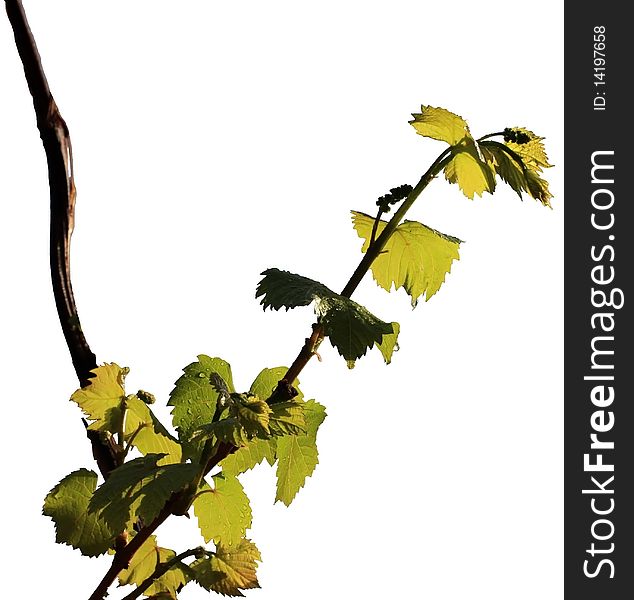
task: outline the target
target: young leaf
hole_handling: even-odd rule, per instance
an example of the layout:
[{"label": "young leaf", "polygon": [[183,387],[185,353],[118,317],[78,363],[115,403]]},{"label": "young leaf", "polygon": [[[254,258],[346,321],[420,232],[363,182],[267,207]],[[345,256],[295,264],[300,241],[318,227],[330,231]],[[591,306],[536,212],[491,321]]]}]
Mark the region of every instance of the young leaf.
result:
[{"label": "young leaf", "polygon": [[384,335],[393,333],[392,325],[377,318],[364,307],[349,299],[341,296],[334,296],[321,299],[316,303],[316,312],[320,317],[320,321],[324,326],[324,330],[331,343],[349,364],[365,355],[367,349],[372,348],[375,343],[381,343]]},{"label": "young leaf", "polygon": [[298,396],[290,400],[272,405],[272,411],[269,417],[269,427],[271,435],[275,436],[294,435],[306,434],[306,427],[304,413],[304,408],[305,404]]},{"label": "young leaf", "polygon": [[468,198],[473,199],[475,194],[481,195],[486,191],[492,193],[495,188],[495,177],[488,165],[480,156],[477,144],[471,135],[466,122],[462,118],[442,108],[437,108],[429,106],[421,106],[421,113],[413,113],[414,120],[409,122],[420,135],[448,143],[451,148],[452,157],[446,166],[444,171],[446,179],[451,183],[458,183],[459,187]]},{"label": "young leaf", "polygon": [[234,411],[239,423],[241,424],[249,438],[258,437],[265,439],[269,438],[269,421],[271,409],[267,403],[256,396],[245,394],[241,394],[236,400],[232,409]]},{"label": "young leaf", "polygon": [[297,493],[303,486],[307,477],[311,476],[318,462],[318,453],[316,443],[317,431],[326,416],[325,408],[313,400],[309,400],[305,405],[306,434],[286,436],[278,438],[277,445],[278,466],[277,471],[277,489],[275,501],[281,500],[288,507]]},{"label": "young leaf", "polygon": [[[289,368],[281,366],[272,368],[265,368],[261,371],[253,382],[250,388],[249,393],[258,397],[266,400],[271,396],[279,381],[283,379]],[[299,387],[299,382],[296,378],[292,385],[298,393],[296,399],[302,399],[303,395]]]},{"label": "young leaf", "polygon": [[88,385],[74,392],[70,399],[77,403],[90,422],[89,429],[100,431],[108,431],[114,433],[118,431],[122,418],[122,401],[125,397],[124,382],[128,369],[122,368],[114,362],[97,367],[91,371],[94,375]]},{"label": "young leaf", "polygon": [[187,366],[184,370],[184,374],[177,381],[167,404],[173,407],[172,413],[173,423],[179,434],[179,438],[183,444],[185,456],[196,462],[202,447],[201,443],[189,442],[193,432],[203,425],[211,422],[214,415],[219,393],[213,386],[210,378],[214,372],[227,384],[230,392],[234,392],[231,370],[230,365],[225,361],[219,358],[211,358],[205,355],[198,355],[198,361]]},{"label": "young leaf", "polygon": [[230,546],[238,544],[252,524],[252,515],[249,501],[239,480],[231,476],[217,475],[212,477],[213,483],[213,488],[204,481],[193,502],[193,507],[201,533],[206,542],[214,541],[215,544],[222,543]]},{"label": "young leaf", "polygon": [[505,144],[513,151],[520,156],[526,167],[531,170],[538,173],[544,168],[553,167],[549,162],[543,143],[543,138],[524,128],[516,127],[514,128],[507,128],[505,131]]},{"label": "young leaf", "polygon": [[[118,577],[120,585],[134,585],[138,586],[154,574],[157,567],[160,563],[165,563],[174,558],[175,552],[157,545],[156,537],[152,534],[133,556],[127,569],[123,570]],[[175,598],[177,593],[190,579],[188,566],[182,564],[177,564],[153,582],[144,592],[145,596],[153,597],[162,596]]]},{"label": "young leaf", "polygon": [[51,518],[55,524],[56,534],[56,542],[67,544],[80,551],[84,556],[97,556],[104,553],[111,547],[118,532],[112,530],[103,519],[99,518],[96,514],[88,512],[88,505],[91,497],[97,486],[97,474],[91,470],[79,469],[63,478],[47,495],[44,502],[43,514]]},{"label": "young leaf", "polygon": [[194,562],[190,566],[196,581],[205,589],[227,596],[244,596],[240,590],[259,588],[256,572],[257,568],[257,561],[261,561],[261,555],[254,543],[247,539],[242,539],[238,545],[231,547],[222,544],[218,544],[216,551],[210,558],[200,559]]},{"label": "young leaf", "polygon": [[393,333],[391,325],[379,319],[362,306],[346,297],[337,294],[319,282],[289,272],[276,269],[269,269],[261,273],[265,276],[258,285],[256,297],[263,296],[261,303],[265,309],[269,307],[277,310],[283,306],[289,308],[306,305],[315,300],[315,311],[324,327],[325,334],[333,345],[349,364],[361,357],[376,343],[381,343],[383,335]]},{"label": "young leaf", "polygon": [[539,176],[542,167],[549,167],[541,141],[537,148],[533,148],[533,152],[536,158],[524,160],[530,153],[525,153],[524,157],[517,153],[515,148],[529,145],[531,142],[520,144],[507,143],[503,144],[492,140],[484,140],[480,145],[483,156],[495,173],[513,189],[521,198],[524,191],[549,208],[551,195],[548,189],[548,183]]},{"label": "young leaf", "polygon": [[[439,232],[415,221],[406,221],[398,226],[388,241],[382,252],[372,263],[371,270],[374,278],[378,285],[389,292],[393,288],[398,289],[403,287],[410,297],[414,308],[423,293],[428,301],[440,288],[451,269],[452,262],[459,259],[459,248],[462,241],[457,238]],[[352,211],[354,228],[359,236],[365,240],[361,251],[366,252],[369,246],[374,218],[364,213]],[[377,235],[381,234],[387,223],[381,219],[378,224]]]},{"label": "young leaf", "polygon": [[466,136],[470,136],[469,129],[466,122],[463,118],[443,108],[439,108],[423,105],[421,108],[421,113],[415,113],[411,115],[415,118],[410,123],[419,135],[448,143],[451,147],[459,142]]},{"label": "young leaf", "polygon": [[115,531],[120,532],[129,527],[137,518],[149,523],[155,518],[173,493],[181,489],[194,478],[197,472],[197,466],[189,463],[158,465],[159,461],[163,458],[164,454],[149,454],[123,464],[112,472],[107,480],[96,490],[89,503],[88,510],[98,515]]},{"label": "young leaf", "polygon": [[444,172],[447,181],[451,183],[457,183],[467,198],[473,199],[476,194],[480,196],[485,192],[493,193],[495,189],[495,176],[488,164],[481,158],[476,142],[469,135],[452,148],[452,158],[446,166]]},{"label": "young leaf", "polygon": [[259,283],[256,290],[256,298],[262,296],[260,303],[264,309],[269,308],[279,311],[283,306],[287,309],[308,305],[317,299],[334,295],[336,294],[324,285],[314,280],[282,270],[271,268],[263,272],[264,277]]},{"label": "young leaf", "polygon": [[237,475],[245,472],[260,464],[265,458],[272,467],[275,462],[277,442],[275,438],[264,440],[258,438],[249,441],[235,452],[226,457],[220,464],[223,472],[228,475]]}]

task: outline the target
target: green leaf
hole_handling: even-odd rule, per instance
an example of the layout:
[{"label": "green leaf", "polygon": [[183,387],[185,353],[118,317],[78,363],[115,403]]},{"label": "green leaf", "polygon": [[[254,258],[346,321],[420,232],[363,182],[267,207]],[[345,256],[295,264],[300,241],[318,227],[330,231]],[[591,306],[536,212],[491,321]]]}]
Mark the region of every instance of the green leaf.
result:
[{"label": "green leaf", "polygon": [[198,361],[187,366],[184,370],[184,374],[177,381],[170,395],[168,405],[173,406],[172,415],[174,424],[184,448],[184,455],[196,463],[202,449],[202,442],[190,442],[191,435],[202,425],[210,423],[214,415],[219,394],[210,381],[212,374],[217,373],[227,385],[230,391],[234,391],[230,365],[225,361],[219,358],[211,358],[205,355],[198,355]]},{"label": "green leaf", "polygon": [[51,518],[55,524],[56,534],[56,542],[70,545],[86,556],[97,556],[104,553],[111,547],[118,532],[114,531],[100,518],[96,514],[88,512],[88,504],[97,486],[97,474],[91,470],[79,469],[63,478],[47,495],[44,502],[43,514]]},{"label": "green leaf", "polygon": [[215,544],[222,543],[229,546],[238,544],[252,524],[252,514],[248,498],[241,484],[237,478],[232,476],[218,475],[212,477],[213,483],[213,488],[204,481],[193,502],[194,513],[198,520],[198,525],[205,542],[214,541]]},{"label": "green leaf", "polygon": [[334,296],[321,299],[316,306],[316,311],[324,328],[325,334],[332,344],[349,364],[366,354],[367,349],[372,348],[375,343],[381,343],[384,335],[393,333],[391,325],[377,318],[364,307],[347,298],[340,296]]},{"label": "green leaf", "polygon": [[[140,585],[153,575],[158,565],[167,562],[176,556],[174,551],[158,546],[156,538],[153,534],[143,544],[131,559],[129,567],[121,572],[118,579],[120,585]],[[163,575],[157,579],[145,590],[144,595],[151,597],[175,597],[180,588],[189,581],[189,569],[184,564],[176,564]]]},{"label": "green leaf", "polygon": [[318,462],[318,454],[316,442],[317,431],[326,416],[325,408],[313,400],[309,400],[305,405],[306,434],[286,436],[278,438],[277,445],[278,466],[277,471],[277,489],[275,501],[281,500],[288,507],[297,493],[303,486],[307,477],[311,476]]},{"label": "green leaf", "polygon": [[229,412],[234,413],[249,438],[254,437],[261,437],[265,439],[269,437],[269,419],[272,411],[267,403],[256,396],[248,394],[241,394],[235,401]]},{"label": "green leaf", "polygon": [[324,285],[314,280],[282,270],[271,268],[263,272],[264,277],[259,283],[256,290],[256,298],[262,296],[260,303],[264,309],[269,308],[278,310],[283,307],[287,309],[308,305],[317,299],[334,295],[336,294]]},{"label": "green leaf", "polygon": [[337,294],[322,284],[308,278],[277,269],[268,269],[262,273],[264,277],[258,286],[256,297],[263,295],[261,303],[265,309],[269,307],[277,310],[283,306],[289,308],[308,304],[311,300],[315,300],[315,311],[324,327],[324,332],[332,344],[349,364],[361,357],[376,343],[380,343],[384,334],[393,334],[391,325],[379,319],[362,306],[346,297]]},{"label": "green leaf", "polygon": [[88,385],[74,392],[70,399],[77,403],[90,422],[89,429],[103,432],[108,431],[112,433],[118,432],[122,418],[122,402],[125,397],[124,382],[128,369],[121,367],[114,362],[97,367],[90,372],[94,374]]},{"label": "green leaf", "polygon": [[415,118],[410,123],[419,135],[445,142],[452,146],[458,143],[466,136],[470,136],[469,129],[466,122],[463,118],[443,108],[439,108],[423,105],[421,108],[421,113],[415,113],[411,115]]},{"label": "green leaf", "polygon": [[396,322],[392,322],[393,334],[384,335],[381,343],[376,345],[377,346],[384,358],[386,364],[390,364],[394,350],[398,350],[398,344],[397,340],[400,332],[400,325]]},{"label": "green leaf", "polygon": [[225,443],[230,444],[239,448],[249,443],[250,439],[247,433],[237,417],[228,417],[217,421],[203,425],[196,431],[192,440],[196,441],[214,438],[218,441]]},{"label": "green leaf", "polygon": [[[424,294],[427,301],[439,290],[451,268],[453,260],[459,260],[459,247],[462,242],[457,238],[444,234],[415,221],[406,221],[398,226],[387,242],[382,252],[372,263],[371,270],[374,278],[378,285],[387,291],[391,291],[393,285],[395,289],[403,288],[411,297],[412,306],[415,307],[419,298]],[[368,249],[375,219],[364,213],[353,211],[353,225],[359,236],[365,240],[361,250],[365,253]],[[387,224],[384,220],[378,222],[377,235],[381,233]]]},{"label": "green leaf", "polygon": [[[253,382],[250,388],[249,393],[263,399],[268,400],[277,386],[280,380],[284,378],[288,370],[284,365],[279,367],[265,368],[261,371]],[[298,394],[295,398],[302,399],[303,395],[299,387],[299,382],[296,378],[292,385],[297,390]]]},{"label": "green leaf", "polygon": [[235,452],[227,457],[219,464],[225,474],[230,475],[237,475],[245,472],[260,464],[265,458],[271,466],[275,463],[276,457],[276,448],[277,444],[276,439],[263,440],[257,438],[249,441]]},{"label": "green leaf", "polygon": [[198,468],[195,464],[187,463],[158,465],[164,454],[148,454],[125,463],[114,470],[106,481],[95,492],[88,506],[89,511],[97,514],[115,531],[120,532],[131,527],[135,520],[140,519],[147,523],[151,522],[158,514],[172,494],[182,489],[196,476]]},{"label": "green leaf", "polygon": [[237,545],[232,547],[224,544],[218,544],[216,551],[209,559],[199,559],[190,565],[197,582],[206,589],[227,596],[244,596],[240,590],[252,589],[260,587],[256,576],[257,562],[261,560],[261,556],[256,546],[250,540],[244,539]]},{"label": "green leaf", "polygon": [[294,435],[306,434],[306,428],[304,412],[305,403],[298,396],[290,400],[271,405],[272,410],[269,421],[269,427],[271,435],[275,436]]}]

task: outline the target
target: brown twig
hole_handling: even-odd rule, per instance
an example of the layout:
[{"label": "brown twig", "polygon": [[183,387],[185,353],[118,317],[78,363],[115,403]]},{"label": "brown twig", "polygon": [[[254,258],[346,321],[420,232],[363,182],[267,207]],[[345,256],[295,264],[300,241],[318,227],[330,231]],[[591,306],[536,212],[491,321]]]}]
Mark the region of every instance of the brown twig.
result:
[{"label": "brown twig", "polygon": [[[62,329],[80,385],[84,386],[89,382],[90,372],[97,366],[96,359],[87,342],[81,327],[74,298],[70,274],[70,240],[73,230],[76,189],[74,185],[71,142],[68,129],[52,96],[41,62],[35,41],[27,20],[21,0],[5,0],[6,11],[13,30],[17,49],[23,66],[26,80],[33,102],[37,124],[46,154],[49,180],[51,221],[50,226],[50,267],[53,291],[57,310]],[[105,478],[116,464],[109,448],[95,435],[89,436],[95,458]]]}]

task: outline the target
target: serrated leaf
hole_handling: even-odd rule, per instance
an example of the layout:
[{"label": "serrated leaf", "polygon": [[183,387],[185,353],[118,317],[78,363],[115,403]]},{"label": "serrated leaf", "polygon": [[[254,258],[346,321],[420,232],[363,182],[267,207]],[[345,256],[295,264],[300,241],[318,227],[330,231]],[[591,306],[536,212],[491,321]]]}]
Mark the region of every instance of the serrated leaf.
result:
[{"label": "serrated leaf", "polygon": [[177,381],[168,401],[168,405],[173,407],[172,413],[173,423],[178,432],[180,440],[184,448],[184,455],[196,463],[203,444],[189,441],[193,432],[203,425],[211,422],[214,415],[219,394],[212,384],[210,379],[213,373],[217,373],[224,381],[232,393],[234,390],[230,365],[225,361],[219,358],[211,358],[205,355],[198,355],[198,361],[185,367],[184,374]]},{"label": "serrated leaf", "polygon": [[51,518],[55,524],[56,534],[56,542],[70,545],[86,556],[97,556],[103,554],[111,547],[118,532],[113,531],[104,520],[93,513],[88,513],[88,505],[97,485],[98,476],[95,472],[85,469],[79,469],[63,478],[47,495],[44,502],[43,514]]},{"label": "serrated leaf", "polygon": [[248,437],[261,437],[265,439],[269,437],[269,421],[271,409],[267,403],[254,395],[244,394],[237,398],[231,410],[235,412],[236,417],[244,429]]},{"label": "serrated leaf", "polygon": [[365,355],[367,349],[372,348],[375,343],[380,343],[384,335],[393,333],[391,325],[377,318],[364,307],[341,295],[320,299],[316,306],[316,311],[324,328],[325,334],[342,357],[347,361],[354,361]]},{"label": "serrated leaf", "polygon": [[164,458],[164,454],[149,454],[125,463],[111,472],[109,478],[95,492],[88,506],[89,511],[99,515],[114,531],[120,532],[130,527],[137,518],[149,523],[156,517],[172,494],[184,488],[186,484],[192,481],[197,472],[197,466],[189,463],[158,465],[159,461]]},{"label": "serrated leaf", "polygon": [[213,487],[204,482],[196,496],[193,502],[194,513],[198,520],[198,525],[205,542],[209,542],[213,540],[215,544],[221,543],[231,545],[238,544],[252,524],[252,515],[249,500],[238,478],[224,474],[212,477]]},{"label": "serrated leaf", "polygon": [[432,107],[423,105],[420,113],[411,114],[415,119],[409,122],[420,135],[427,137],[453,145],[461,141],[465,136],[470,135],[466,121],[461,117],[443,108]]},{"label": "serrated leaf", "polygon": [[[121,572],[118,579],[120,585],[140,585],[153,575],[158,565],[167,562],[176,556],[174,551],[158,546],[156,538],[152,534],[143,544],[131,559],[129,567]],[[189,581],[188,568],[181,564],[177,564],[172,567],[167,572],[157,579],[145,590],[144,595],[150,597],[175,597],[180,588]]]},{"label": "serrated leaf", "polygon": [[392,322],[393,333],[391,334],[384,335],[381,343],[377,344],[377,346],[384,358],[386,364],[390,364],[394,350],[398,350],[398,336],[400,332],[400,325],[396,322]]},{"label": "serrated leaf", "polygon": [[313,400],[309,400],[305,405],[305,418],[307,434],[278,437],[277,452],[278,461],[277,474],[277,488],[275,501],[281,501],[288,507],[297,493],[304,485],[306,478],[312,475],[318,462],[318,454],[316,442],[317,431],[326,416],[325,408]]},{"label": "serrated leaf", "polygon": [[218,441],[225,443],[230,444],[239,448],[249,443],[250,439],[247,433],[237,417],[227,417],[217,421],[206,424],[202,426],[197,430],[192,438],[193,442],[214,438]]},{"label": "serrated leaf", "polygon": [[548,168],[553,166],[548,162],[548,159],[543,142],[543,138],[524,128],[518,127],[508,128],[505,133],[509,132],[517,137],[517,133],[526,140],[521,143],[509,140],[505,140],[505,144],[512,150],[521,157],[527,168],[538,173],[544,168]]},{"label": "serrated leaf", "polygon": [[250,540],[244,539],[237,546],[218,545],[215,553],[208,559],[201,559],[194,562],[191,567],[197,582],[206,589],[227,596],[240,597],[244,596],[240,591],[260,587],[256,576],[257,562],[261,560],[261,556],[256,546]]},{"label": "serrated leaf", "polygon": [[392,327],[372,314],[364,307],[346,297],[339,295],[320,283],[299,275],[277,269],[269,269],[263,272],[264,277],[259,284],[256,296],[263,296],[261,303],[265,308],[270,307],[277,310],[283,306],[290,307],[304,305],[315,300],[315,311],[324,327],[324,333],[346,361],[351,362],[361,357],[376,343],[380,343],[384,334],[392,334]]},{"label": "serrated leaf", "polygon": [[[420,297],[424,295],[428,301],[440,288],[451,269],[452,262],[459,259],[459,248],[462,241],[457,238],[442,233],[415,221],[406,221],[398,226],[387,242],[382,252],[372,263],[371,270],[374,278],[378,285],[389,292],[393,288],[398,289],[402,287],[411,297],[412,306],[415,307]],[[352,211],[354,228],[359,236],[365,240],[361,252],[367,252],[375,219],[364,213]],[[380,219],[377,230],[378,236],[388,223]]]},{"label": "serrated leaf", "polygon": [[118,432],[122,418],[122,401],[125,397],[124,380],[128,370],[114,363],[108,363],[91,370],[94,375],[87,386],[79,389],[72,394],[71,400],[77,403],[89,421],[89,430]]},{"label": "serrated leaf", "polygon": [[256,290],[256,298],[262,297],[260,303],[264,309],[268,308],[279,310],[283,307],[287,309],[308,305],[316,299],[334,295],[332,291],[324,285],[314,280],[282,270],[271,268],[262,272],[263,278],[259,283]]},{"label": "serrated leaf", "polygon": [[524,192],[541,202],[545,206],[550,207],[550,200],[552,196],[548,189],[548,183],[538,175],[541,169],[531,169],[525,163],[522,157],[512,148],[510,143],[503,144],[496,141],[483,141],[480,145],[484,158],[491,166],[496,174],[504,181],[521,197]]},{"label": "serrated leaf", "polygon": [[306,427],[304,413],[304,403],[298,396],[288,401],[280,402],[272,405],[272,411],[270,415],[269,424],[270,433],[274,436],[295,435],[306,434]]},{"label": "serrated leaf", "polygon": [[265,440],[256,438],[249,441],[235,452],[227,457],[219,464],[225,474],[234,476],[245,472],[260,464],[265,458],[272,467],[275,462],[277,442],[275,438]]},{"label": "serrated leaf", "polygon": [[457,183],[467,198],[473,199],[474,195],[482,195],[485,191],[493,193],[495,189],[495,176],[489,165],[480,156],[476,142],[469,135],[452,148],[452,158],[445,167],[444,172],[446,179],[451,183]]}]

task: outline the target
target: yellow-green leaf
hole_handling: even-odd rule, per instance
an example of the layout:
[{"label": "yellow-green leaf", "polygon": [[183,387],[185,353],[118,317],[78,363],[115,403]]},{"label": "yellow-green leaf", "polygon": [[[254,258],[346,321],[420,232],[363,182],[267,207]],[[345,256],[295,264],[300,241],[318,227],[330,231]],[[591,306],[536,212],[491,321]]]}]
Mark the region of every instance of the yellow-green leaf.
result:
[{"label": "yellow-green leaf", "polygon": [[382,342],[377,344],[377,346],[384,358],[386,364],[390,364],[394,350],[398,350],[398,344],[397,340],[400,332],[400,325],[396,322],[392,322],[393,334],[384,334]]},{"label": "yellow-green leaf", "polygon": [[460,143],[452,147],[452,157],[444,170],[445,178],[451,183],[457,183],[463,192],[469,199],[473,199],[474,195],[482,195],[485,191],[492,193],[495,189],[495,175],[489,165],[480,157],[476,143],[469,135],[463,139]]},{"label": "yellow-green leaf", "polygon": [[44,515],[52,518],[56,531],[56,542],[67,544],[79,550],[86,556],[96,556],[104,553],[111,547],[118,532],[111,529],[104,520],[97,515],[88,511],[89,502],[97,486],[98,475],[91,470],[79,469],[62,479],[49,493],[45,499],[43,510]]},{"label": "yellow-green leaf", "polygon": [[239,480],[233,476],[217,475],[212,478],[214,488],[204,482],[193,503],[194,513],[198,520],[198,525],[205,542],[213,541],[217,544],[220,542],[231,546],[239,543],[244,536],[247,529],[251,528],[252,514],[248,498]]},{"label": "yellow-green leaf", "polygon": [[[138,586],[152,576],[159,563],[165,563],[175,557],[174,551],[158,546],[156,537],[151,535],[133,556],[128,567],[119,574],[119,585],[134,585]],[[144,592],[144,596],[151,596],[164,595],[168,597],[175,597],[180,587],[187,583],[188,577],[182,566],[176,564],[163,575],[152,583]]]},{"label": "yellow-green leaf", "polygon": [[257,562],[261,560],[261,555],[254,543],[247,539],[243,539],[236,546],[228,546],[224,544],[218,544],[215,553],[209,558],[199,559],[191,564],[191,571],[197,582],[206,589],[227,596],[243,596],[241,590],[259,588],[259,584],[256,576]]},{"label": "yellow-green leaf", "polygon": [[74,392],[70,399],[77,403],[90,422],[88,429],[113,433],[119,430],[122,417],[122,401],[125,397],[124,382],[128,369],[121,367],[114,362],[97,367],[91,371],[94,375],[88,385]]},{"label": "yellow-green leaf", "polygon": [[421,108],[421,113],[415,113],[411,115],[415,118],[410,123],[420,135],[438,140],[443,141],[453,146],[459,142],[466,136],[470,137],[468,125],[463,118],[443,108],[432,107],[423,105]]},{"label": "yellow-green leaf", "polygon": [[519,127],[516,127],[505,130],[506,135],[505,144],[521,157],[524,163],[527,168],[538,173],[544,168],[553,167],[548,161],[548,159],[543,142],[543,138],[524,128]]},{"label": "yellow-green leaf", "polygon": [[316,442],[317,431],[326,416],[325,408],[313,400],[309,400],[305,405],[305,419],[307,433],[302,435],[291,435],[278,438],[277,447],[278,464],[277,471],[277,487],[275,501],[281,500],[286,506],[290,504],[298,492],[304,485],[306,478],[312,475],[318,462],[318,454]]},{"label": "yellow-green leaf", "polygon": [[[451,268],[452,262],[459,259],[459,239],[439,232],[415,221],[405,221],[396,228],[382,252],[371,265],[372,274],[377,284],[386,290],[404,288],[411,298],[412,306],[416,306],[419,298],[424,294],[427,301],[439,290]],[[366,252],[369,245],[374,218],[364,213],[353,211],[353,225],[359,236],[365,240],[361,252]],[[382,220],[378,223],[377,236],[382,232],[387,223]]]},{"label": "yellow-green leaf", "polygon": [[220,466],[225,474],[230,475],[237,475],[253,468],[259,464],[265,459],[271,466],[275,463],[276,457],[276,438],[265,440],[256,438],[249,441],[235,452],[224,459],[220,464]]}]

